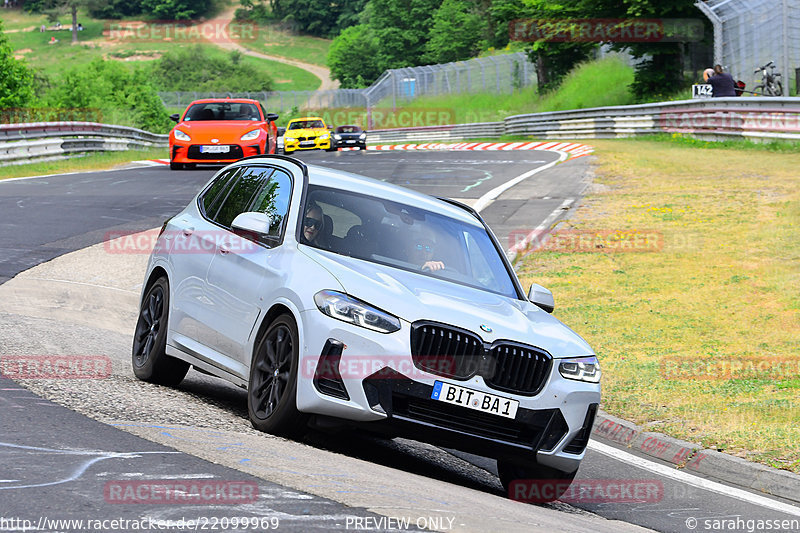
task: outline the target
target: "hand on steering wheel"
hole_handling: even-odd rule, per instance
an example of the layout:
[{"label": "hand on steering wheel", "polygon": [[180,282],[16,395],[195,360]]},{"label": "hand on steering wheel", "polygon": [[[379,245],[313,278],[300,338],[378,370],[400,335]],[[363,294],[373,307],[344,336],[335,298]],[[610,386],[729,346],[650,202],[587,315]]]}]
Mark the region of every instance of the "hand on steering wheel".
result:
[{"label": "hand on steering wheel", "polygon": [[424,271],[433,271],[442,270],[446,268],[442,261],[427,261],[422,265],[421,269]]}]

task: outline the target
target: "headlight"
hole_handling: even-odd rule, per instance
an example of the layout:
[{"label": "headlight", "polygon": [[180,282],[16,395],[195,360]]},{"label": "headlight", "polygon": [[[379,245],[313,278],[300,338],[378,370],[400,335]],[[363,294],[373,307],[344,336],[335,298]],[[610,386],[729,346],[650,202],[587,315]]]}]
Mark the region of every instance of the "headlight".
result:
[{"label": "headlight", "polygon": [[331,136],[327,134],[322,134],[324,135],[320,135],[319,138],[321,140],[326,140]]},{"label": "headlight", "polygon": [[341,140],[341,136],[337,134],[334,134],[333,137],[336,140]]},{"label": "headlight", "polygon": [[564,378],[592,383],[599,383],[601,376],[601,372],[598,360],[595,356],[561,360],[559,364],[559,372]]},{"label": "headlight", "polygon": [[340,292],[329,290],[324,290],[315,294],[314,299],[315,303],[321,312],[333,318],[382,333],[391,333],[399,330],[401,326],[398,318],[375,308],[367,304]]},{"label": "headlight", "polygon": [[183,141],[191,141],[191,140],[190,136],[180,130],[176,129],[174,131],[174,136],[176,140]]},{"label": "headlight", "polygon": [[366,138],[366,133],[362,133],[359,137],[361,140],[362,138],[362,140]]},{"label": "headlight", "polygon": [[245,134],[241,136],[240,140],[244,141],[248,141],[252,140],[257,139],[259,135],[261,130],[257,129],[246,133]]}]

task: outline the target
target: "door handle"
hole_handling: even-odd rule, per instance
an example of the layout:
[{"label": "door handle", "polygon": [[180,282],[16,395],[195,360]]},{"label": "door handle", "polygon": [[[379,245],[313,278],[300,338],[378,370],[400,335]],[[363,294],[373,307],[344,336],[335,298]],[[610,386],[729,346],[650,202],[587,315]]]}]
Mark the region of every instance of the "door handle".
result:
[{"label": "door handle", "polygon": [[227,255],[230,251],[229,247],[227,245],[223,244],[219,246],[219,252],[224,255]]},{"label": "door handle", "polygon": [[182,233],[186,236],[190,236],[193,234],[194,230],[193,226],[188,228],[184,228],[182,231]]}]

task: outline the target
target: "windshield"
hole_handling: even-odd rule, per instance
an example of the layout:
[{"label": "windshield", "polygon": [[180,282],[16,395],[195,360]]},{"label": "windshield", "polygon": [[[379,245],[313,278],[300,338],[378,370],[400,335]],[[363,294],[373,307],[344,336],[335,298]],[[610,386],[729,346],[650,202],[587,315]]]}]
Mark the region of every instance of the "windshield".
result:
[{"label": "windshield", "polygon": [[324,124],[322,120],[307,120],[305,121],[301,120],[291,122],[288,127],[289,130],[303,129],[320,128],[325,128]]},{"label": "windshield", "polygon": [[362,131],[360,127],[356,126],[341,126],[336,129],[337,134],[338,133],[358,133]]},{"label": "windshield", "polygon": [[223,102],[219,103],[205,103],[192,105],[188,110],[183,121],[217,121],[226,120],[249,121],[260,121],[261,119],[257,106],[249,103],[238,103]]},{"label": "windshield", "polygon": [[518,296],[513,280],[490,236],[478,219],[470,223],[433,212],[389,200],[366,196],[348,191],[310,186],[306,207],[302,221],[301,242],[320,249],[474,287],[513,298]]}]

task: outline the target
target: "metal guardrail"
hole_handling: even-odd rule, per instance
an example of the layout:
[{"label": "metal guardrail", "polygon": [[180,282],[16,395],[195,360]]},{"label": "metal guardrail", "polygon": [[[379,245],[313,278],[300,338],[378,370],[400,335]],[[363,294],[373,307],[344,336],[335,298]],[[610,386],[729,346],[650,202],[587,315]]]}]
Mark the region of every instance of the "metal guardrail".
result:
[{"label": "metal guardrail", "polygon": [[65,158],[71,154],[99,151],[123,151],[136,148],[168,146],[168,135],[156,134],[130,127],[89,122],[44,122],[40,123],[6,124],[0,125],[0,166],[5,165]]},{"label": "metal guardrail", "polygon": [[528,114],[507,117],[503,122],[378,130],[370,130],[368,137],[369,142],[403,141],[462,140],[473,138],[495,138],[505,135],[528,136],[543,140],[611,138],[663,133],[680,133],[707,140],[717,140],[735,138],[800,140],[800,98],[731,97],[702,100],[692,100],[625,106],[618,106]]},{"label": "metal guardrail", "polygon": [[731,97],[727,98],[702,99],[627,106],[618,106],[511,116],[504,120],[504,132],[508,135],[529,135],[543,139],[572,139],[624,137],[657,133],[681,133],[708,140],[717,140],[736,137],[755,139],[775,139],[800,140],[800,98]]},{"label": "metal guardrail", "polygon": [[[665,133],[682,133],[703,139],[714,140],[735,138],[800,140],[800,98],[731,97],[702,100],[694,100],[517,115],[498,122],[373,130],[368,132],[368,143],[434,141],[457,141],[480,138],[495,139],[505,135],[529,136],[543,140],[608,138]],[[82,152],[125,150],[137,147],[168,146],[168,136],[156,134],[133,128],[88,122],[51,122],[40,123],[0,125],[0,165],[64,157],[69,154]]]}]

